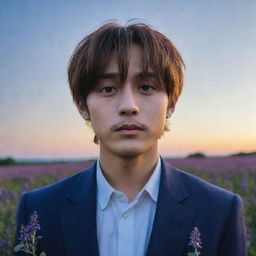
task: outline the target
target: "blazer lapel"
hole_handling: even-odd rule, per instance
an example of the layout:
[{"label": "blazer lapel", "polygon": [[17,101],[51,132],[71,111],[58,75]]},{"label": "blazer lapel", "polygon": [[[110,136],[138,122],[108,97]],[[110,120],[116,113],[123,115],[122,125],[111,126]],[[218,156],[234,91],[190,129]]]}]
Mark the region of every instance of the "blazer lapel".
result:
[{"label": "blazer lapel", "polygon": [[186,246],[189,236],[194,215],[194,212],[181,204],[181,202],[188,198],[189,196],[181,178],[175,169],[171,166],[162,161],[162,171],[157,205],[154,222],[148,247],[146,256],[153,256],[157,255],[166,256],[176,256],[181,255]]},{"label": "blazer lapel", "polygon": [[65,246],[67,251],[67,255],[85,256],[86,255],[95,256],[99,256],[97,238],[96,213],[96,169],[95,164],[87,170],[81,173],[73,184],[68,195],[61,218],[62,227],[64,238]]}]

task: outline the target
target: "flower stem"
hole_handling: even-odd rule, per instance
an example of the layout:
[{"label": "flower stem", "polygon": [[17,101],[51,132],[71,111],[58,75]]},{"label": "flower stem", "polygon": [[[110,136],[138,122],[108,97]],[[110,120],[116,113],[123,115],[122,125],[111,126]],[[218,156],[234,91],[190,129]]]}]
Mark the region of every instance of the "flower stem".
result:
[{"label": "flower stem", "polygon": [[35,256],[36,256],[36,252],[35,254],[36,250],[35,241],[36,231],[33,232],[32,241],[32,255]]}]

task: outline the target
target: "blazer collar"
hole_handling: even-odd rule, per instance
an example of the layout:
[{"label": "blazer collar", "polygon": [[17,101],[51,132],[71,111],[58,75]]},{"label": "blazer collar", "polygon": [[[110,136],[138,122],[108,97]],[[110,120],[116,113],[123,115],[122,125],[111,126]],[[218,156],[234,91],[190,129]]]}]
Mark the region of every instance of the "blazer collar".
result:
[{"label": "blazer collar", "polygon": [[175,256],[181,255],[184,249],[188,240],[194,216],[194,212],[182,204],[189,196],[189,194],[177,170],[165,161],[162,161],[162,170],[159,194],[155,216],[155,217],[146,256],[153,256],[157,255],[166,256],[170,255]]},{"label": "blazer collar", "polygon": [[176,169],[169,163],[161,158],[162,164],[162,172],[160,184],[164,193],[165,189],[171,197],[171,198],[177,202],[181,202],[189,197],[189,194],[177,169]]},{"label": "blazer collar", "polygon": [[64,210],[62,210],[61,218],[62,228],[67,255],[72,256],[70,255],[82,256],[86,255],[99,256],[97,238],[96,215],[96,168],[95,164],[85,171],[80,173],[76,178],[72,185],[68,194],[67,195],[67,199],[64,206],[63,205]]}]

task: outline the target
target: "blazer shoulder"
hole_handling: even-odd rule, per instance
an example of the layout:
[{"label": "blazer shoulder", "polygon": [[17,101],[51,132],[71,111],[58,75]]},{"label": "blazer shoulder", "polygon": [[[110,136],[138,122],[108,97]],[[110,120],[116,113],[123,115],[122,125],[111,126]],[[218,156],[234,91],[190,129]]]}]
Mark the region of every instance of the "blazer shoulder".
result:
[{"label": "blazer shoulder", "polygon": [[191,188],[198,190],[202,190],[202,192],[211,192],[227,196],[228,197],[233,196],[234,194],[234,193],[224,188],[220,187],[198,177],[179,169],[176,169],[176,170],[182,178],[187,185],[188,186]]},{"label": "blazer shoulder", "polygon": [[188,198],[181,203],[192,211],[197,213],[197,218],[199,219],[208,220],[204,223],[209,223],[213,222],[218,224],[219,229],[223,232],[225,228],[228,224],[231,218],[236,218],[241,219],[243,215],[244,207],[243,201],[240,196],[232,192],[225,189],[212,184],[204,180],[179,169],[174,168],[171,170],[179,176],[188,194]]},{"label": "blazer shoulder", "polygon": [[41,206],[45,202],[46,204],[52,201],[59,203],[62,199],[66,198],[67,194],[74,185],[75,184],[82,184],[85,186],[87,186],[90,179],[88,178],[92,175],[93,167],[89,167],[89,168],[78,173],[61,180],[54,183],[24,193],[22,197],[27,199],[34,204],[40,203]]},{"label": "blazer shoulder", "polygon": [[241,200],[240,196],[226,189],[210,183],[200,178],[189,173],[174,167],[171,164],[167,163],[168,169],[175,173],[175,175],[179,176],[182,181],[183,184],[188,192],[190,198],[203,202],[206,205],[212,205],[216,207],[218,207],[217,206],[226,208],[229,204],[230,207],[235,199],[236,199],[241,202]]}]

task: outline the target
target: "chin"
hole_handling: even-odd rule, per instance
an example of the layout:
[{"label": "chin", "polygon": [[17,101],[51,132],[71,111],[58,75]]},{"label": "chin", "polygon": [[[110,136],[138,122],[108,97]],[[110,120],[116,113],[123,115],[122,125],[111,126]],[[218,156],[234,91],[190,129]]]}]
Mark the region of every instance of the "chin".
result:
[{"label": "chin", "polygon": [[114,145],[116,146],[112,148],[114,153],[119,156],[125,158],[130,158],[137,157],[144,154],[149,151],[152,147],[143,143],[136,143],[132,144],[128,143],[130,144]]},{"label": "chin", "polygon": [[144,153],[138,150],[125,150],[117,153],[120,157],[125,158],[132,158],[140,156],[140,155]]},{"label": "chin", "polygon": [[138,139],[134,140],[130,140],[106,141],[101,141],[100,145],[101,145],[102,149],[105,149],[102,151],[108,152],[118,157],[125,158],[133,158],[147,153],[152,150],[155,151],[156,146],[157,148],[157,142],[156,144],[154,140],[141,140]]}]

